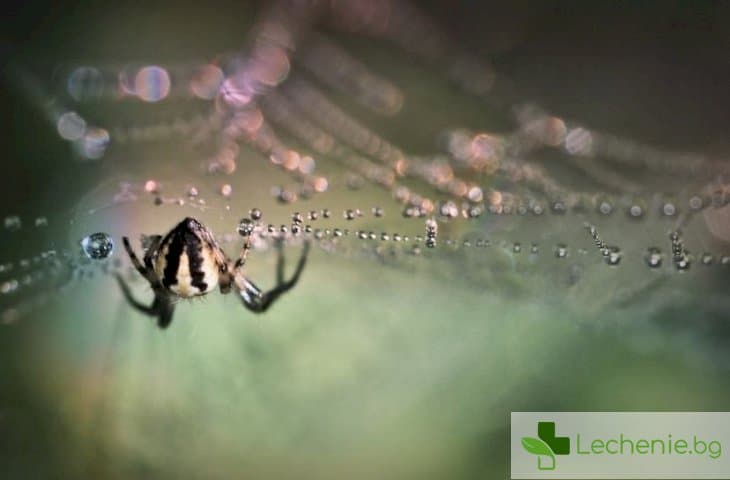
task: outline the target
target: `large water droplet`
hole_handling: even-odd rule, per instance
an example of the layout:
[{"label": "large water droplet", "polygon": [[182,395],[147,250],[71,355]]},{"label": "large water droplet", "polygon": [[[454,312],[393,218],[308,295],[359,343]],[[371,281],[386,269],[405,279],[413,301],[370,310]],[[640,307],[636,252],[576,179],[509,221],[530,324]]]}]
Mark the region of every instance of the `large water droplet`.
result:
[{"label": "large water droplet", "polygon": [[99,232],[100,233],[95,233],[85,237],[81,241],[81,246],[84,253],[88,258],[98,260],[107,258],[113,253],[114,243],[112,239],[108,234]]}]

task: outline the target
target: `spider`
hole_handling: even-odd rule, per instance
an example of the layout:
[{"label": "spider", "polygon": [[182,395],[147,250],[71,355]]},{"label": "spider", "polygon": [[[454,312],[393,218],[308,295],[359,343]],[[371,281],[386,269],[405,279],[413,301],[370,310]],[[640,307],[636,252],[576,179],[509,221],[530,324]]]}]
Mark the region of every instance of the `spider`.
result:
[{"label": "spider", "polygon": [[235,286],[245,307],[256,313],[264,313],[279,296],[295,286],[305,265],[309,246],[306,242],[293,276],[284,282],[284,260],[281,240],[277,241],[278,256],[277,269],[277,285],[265,293],[243,275],[242,271],[250,246],[250,238],[246,236],[239,258],[232,262],[217,244],[211,231],[194,218],[187,217],[163,237],[159,235],[149,236],[151,242],[141,263],[133,250],[127,237],[123,237],[123,243],[133,265],[150,284],[155,296],[151,305],[145,305],[134,298],[127,284],[120,275],[116,276],[124,296],[133,307],[144,313],[157,318],[157,325],[164,330],[171,323],[177,298],[190,298],[207,294],[218,286],[225,295]]}]

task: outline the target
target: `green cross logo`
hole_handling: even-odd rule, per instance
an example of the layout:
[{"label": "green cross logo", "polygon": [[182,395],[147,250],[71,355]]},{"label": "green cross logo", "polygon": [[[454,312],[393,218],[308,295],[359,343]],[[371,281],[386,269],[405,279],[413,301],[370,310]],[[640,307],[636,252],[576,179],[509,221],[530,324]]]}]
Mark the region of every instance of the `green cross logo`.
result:
[{"label": "green cross logo", "polygon": [[[523,447],[527,452],[538,456],[538,470],[554,470],[556,467],[555,455],[566,455],[570,453],[570,441],[569,437],[556,437],[555,432],[555,422],[538,422],[538,438],[530,437],[523,437],[521,441]],[[543,465],[541,461],[544,457],[550,458],[551,462],[547,465]]]}]

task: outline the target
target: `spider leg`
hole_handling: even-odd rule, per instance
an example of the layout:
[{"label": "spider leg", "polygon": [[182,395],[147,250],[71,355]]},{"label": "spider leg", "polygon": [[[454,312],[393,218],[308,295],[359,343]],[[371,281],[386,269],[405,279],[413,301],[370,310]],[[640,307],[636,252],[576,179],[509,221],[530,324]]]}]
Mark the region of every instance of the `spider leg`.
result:
[{"label": "spider leg", "polygon": [[157,321],[158,328],[165,329],[171,324],[175,306],[168,295],[161,295],[156,293],[154,302],[153,303],[153,308],[156,309]]},{"label": "spider leg", "polygon": [[161,236],[154,236],[150,247],[145,255],[144,260],[145,265],[142,264],[130,244],[128,237],[123,237],[123,244],[128,254],[133,265],[139,272],[150,284],[156,297],[150,307],[143,304],[134,298],[128,286],[121,276],[117,274],[116,277],[123,294],[128,302],[136,309],[141,312],[157,318],[157,323],[160,328],[166,328],[171,323],[174,310],[174,306],[169,296],[162,288],[157,279],[154,275],[152,267],[152,257],[158,247],[161,240]]},{"label": "spider leg", "polygon": [[306,242],[294,273],[288,281],[283,281],[283,270],[284,264],[283,249],[279,244],[279,257],[277,263],[277,285],[272,289],[263,293],[250,281],[246,280],[241,291],[241,295],[244,305],[250,310],[256,313],[263,313],[284,293],[294,287],[297,283],[306,263],[307,256],[310,246],[309,242]]},{"label": "spider leg", "polygon": [[132,263],[137,270],[146,278],[148,278],[148,270],[142,264],[136,254],[132,248],[127,236],[122,237],[124,247],[128,254]]},{"label": "spider leg", "polygon": [[162,240],[162,235],[149,235],[150,244],[145,254],[143,260],[144,264],[149,270],[153,270],[153,266],[152,262],[157,253],[157,251]]},{"label": "spider leg", "polygon": [[246,260],[251,247],[251,242],[249,236],[245,237],[241,252],[238,259],[236,261],[234,267],[236,269],[240,268],[245,265]]},{"label": "spider leg", "polygon": [[[284,283],[284,268],[285,264],[283,252],[283,239],[276,239],[277,256],[276,281],[277,286]],[[308,245],[304,248],[308,248]]]},{"label": "spider leg", "polygon": [[162,329],[166,328],[170,325],[174,311],[175,306],[168,295],[160,290],[159,288],[153,287],[155,294],[155,298],[151,305],[147,306],[135,299],[129,287],[120,274],[115,274],[116,278],[125,298],[134,308],[143,313],[153,317],[157,317],[157,325]]},{"label": "spider leg", "polygon": [[125,298],[132,306],[141,312],[150,315],[155,315],[154,303],[149,306],[143,304],[136,299],[134,297],[129,287],[121,275],[117,273],[115,276]]}]

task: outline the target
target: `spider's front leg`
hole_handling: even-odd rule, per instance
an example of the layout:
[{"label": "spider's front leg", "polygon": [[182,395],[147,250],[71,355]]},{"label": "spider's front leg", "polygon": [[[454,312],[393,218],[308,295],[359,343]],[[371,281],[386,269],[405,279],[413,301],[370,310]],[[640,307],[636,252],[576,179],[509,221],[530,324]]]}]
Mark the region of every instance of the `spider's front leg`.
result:
[{"label": "spider's front leg", "polygon": [[297,283],[306,263],[308,253],[310,246],[310,242],[305,242],[303,250],[294,273],[288,281],[284,281],[284,267],[283,242],[279,241],[276,245],[278,250],[277,271],[277,283],[275,287],[267,292],[263,292],[251,282],[243,276],[238,276],[237,283],[245,307],[256,313],[260,313],[264,312],[284,293],[294,287]]},{"label": "spider's front leg", "polygon": [[[116,279],[125,298],[134,308],[143,313],[157,318],[157,323],[160,328],[167,328],[171,322],[174,310],[174,304],[171,297],[157,279],[151,266],[150,257],[151,247],[145,257],[145,265],[142,265],[135,253],[132,249],[128,238],[123,236],[123,243],[132,263],[139,272],[150,284],[155,295],[154,301],[148,306],[135,299],[129,287],[120,274],[116,274]],[[159,240],[157,240],[155,247],[159,244]]]}]

